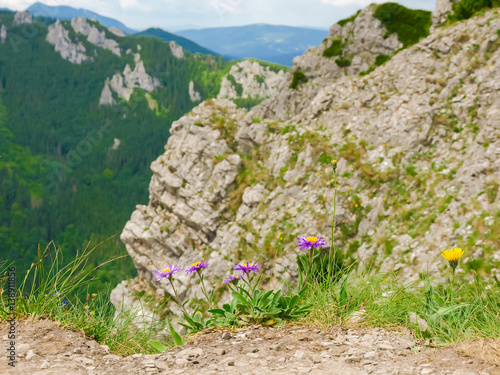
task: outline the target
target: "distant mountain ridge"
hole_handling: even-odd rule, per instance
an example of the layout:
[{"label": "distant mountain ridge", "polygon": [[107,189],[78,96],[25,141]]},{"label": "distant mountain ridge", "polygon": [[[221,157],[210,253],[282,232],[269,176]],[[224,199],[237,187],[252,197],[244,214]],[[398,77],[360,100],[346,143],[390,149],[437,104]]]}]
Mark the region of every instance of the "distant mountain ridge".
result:
[{"label": "distant mountain ridge", "polygon": [[193,53],[201,53],[207,55],[216,55],[218,54],[208,49],[203,47],[196,43],[188,39],[178,35],[171,33],[159,28],[149,28],[149,29],[134,34],[134,36],[151,36],[159,38],[165,41],[173,41],[185,49]]},{"label": "distant mountain ridge", "polygon": [[291,66],[294,57],[302,55],[310,45],[314,46],[319,45],[328,34],[328,30],[321,30],[310,28],[286,26],[263,24],[253,24],[244,26],[183,30],[176,33],[220,54],[233,57],[238,59],[254,57],[260,60]]},{"label": "distant mountain ridge", "polygon": [[49,17],[61,20],[70,20],[76,17],[85,17],[91,20],[95,19],[97,21],[108,28],[113,27],[119,28],[127,35],[133,34],[138,31],[128,27],[121,22],[112,18],[106,17],[94,12],[84,9],[79,9],[68,6],[50,6],[37,2],[26,9],[34,16],[40,16]]}]

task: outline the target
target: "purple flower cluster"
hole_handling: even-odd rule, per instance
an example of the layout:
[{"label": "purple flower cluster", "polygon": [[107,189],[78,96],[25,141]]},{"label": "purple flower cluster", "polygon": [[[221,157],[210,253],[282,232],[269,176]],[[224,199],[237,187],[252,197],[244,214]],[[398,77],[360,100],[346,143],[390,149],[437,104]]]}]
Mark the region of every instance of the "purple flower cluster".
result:
[{"label": "purple flower cluster", "polygon": [[316,248],[320,248],[326,246],[326,241],[324,240],[320,237],[310,236],[309,237],[303,236],[299,236],[296,242],[299,246],[301,250],[309,250],[313,247]]},{"label": "purple flower cluster", "polygon": [[225,284],[227,284],[236,281],[236,282],[242,278],[243,276],[243,274],[239,274],[241,275],[231,275],[222,282]]},{"label": "purple flower cluster", "polygon": [[196,262],[191,265],[186,271],[187,274],[191,274],[199,271],[200,270],[205,269],[207,268],[209,264],[208,261],[201,260],[203,261],[199,262]]},{"label": "purple flower cluster", "polygon": [[181,267],[179,267],[175,265],[171,266],[173,267],[168,267],[164,269],[160,270],[153,271],[154,276],[156,276],[156,281],[159,281],[164,278],[167,279],[173,274],[182,270]]},{"label": "purple flower cluster", "polygon": [[260,272],[261,264],[254,262],[245,262],[245,263],[234,265],[233,270],[237,271],[241,271],[245,273],[253,272],[256,273]]}]

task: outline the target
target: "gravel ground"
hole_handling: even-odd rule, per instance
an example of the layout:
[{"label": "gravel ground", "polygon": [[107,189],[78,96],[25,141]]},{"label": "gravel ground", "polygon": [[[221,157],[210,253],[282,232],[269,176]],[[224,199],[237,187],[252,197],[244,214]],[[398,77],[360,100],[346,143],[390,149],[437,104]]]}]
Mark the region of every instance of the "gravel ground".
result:
[{"label": "gravel ground", "polygon": [[[46,375],[59,374],[197,374],[347,374],[403,374],[500,375],[500,357],[499,346],[483,342],[469,343],[465,346],[433,348],[423,347],[417,344],[409,332],[391,332],[381,329],[334,329],[330,333],[298,326],[288,326],[280,328],[249,327],[238,332],[220,331],[211,331],[198,335],[182,347],[178,347],[158,355],[146,355],[138,354],[123,358],[109,353],[109,349],[88,338],[82,333],[61,327],[58,323],[46,320],[18,322],[17,329],[16,350],[17,360],[15,368],[8,367],[5,355],[0,363],[0,374]],[[0,336],[7,350],[7,324],[0,324]]]}]

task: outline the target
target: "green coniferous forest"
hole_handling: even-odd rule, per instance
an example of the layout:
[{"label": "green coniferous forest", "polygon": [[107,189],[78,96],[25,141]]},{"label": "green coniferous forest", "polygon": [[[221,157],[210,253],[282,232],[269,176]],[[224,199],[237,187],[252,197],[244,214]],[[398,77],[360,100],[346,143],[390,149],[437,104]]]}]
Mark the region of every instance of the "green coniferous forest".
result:
[{"label": "green coniferous forest", "polygon": [[[231,67],[219,58],[186,52],[182,60],[173,56],[168,44],[157,38],[131,36],[118,39],[97,23],[93,23],[120,42],[122,57],[89,43],[83,37],[75,34],[68,21],[62,22],[72,39],[78,38],[94,60],[77,65],[63,59],[46,40],[50,19],[36,19],[33,25],[12,26],[14,14],[6,11],[0,13],[0,24],[7,26],[8,38],[0,47],[0,259],[14,261],[20,275],[29,268],[36,256],[38,244],[43,248],[52,240],[69,260],[91,242],[91,247],[115,235],[97,248],[88,267],[92,267],[114,256],[127,254],[118,237],[136,204],[147,203],[150,177],[150,163],[160,155],[168,139],[170,124],[197,105],[191,101],[188,90],[191,79],[204,99],[217,96],[223,75]],[[99,106],[99,99],[106,79],[122,72],[127,64],[134,68],[134,54],[138,51],[149,75],[158,78],[161,84],[147,99],[144,90],[135,89],[130,101],[126,102],[115,94],[116,106]],[[135,268],[128,256],[98,270],[99,279],[92,284],[93,291],[103,290],[106,286],[134,276]],[[153,110],[147,105],[152,99],[157,102]],[[113,150],[114,138],[120,141],[119,147]]]}]

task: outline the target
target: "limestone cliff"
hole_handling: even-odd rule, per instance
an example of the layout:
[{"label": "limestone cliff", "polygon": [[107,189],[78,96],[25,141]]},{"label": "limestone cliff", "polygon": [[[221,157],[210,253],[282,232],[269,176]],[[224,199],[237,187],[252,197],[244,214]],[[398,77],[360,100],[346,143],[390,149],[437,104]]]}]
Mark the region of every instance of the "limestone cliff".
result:
[{"label": "limestone cliff", "polygon": [[92,60],[86,54],[86,49],[80,41],[77,45],[70,39],[69,35],[69,31],[64,27],[62,23],[58,19],[54,24],[49,26],[48,33],[46,38],[48,42],[54,46],[56,52],[59,52],[62,58],[67,60],[74,64],[80,64],[85,61]]},{"label": "limestone cliff", "polygon": [[[94,24],[90,24],[88,20],[84,17],[79,17],[71,20],[70,23],[58,21],[49,26],[46,40],[55,47],[55,51],[60,53],[61,57],[75,64],[80,64],[86,61],[93,61],[93,57],[90,56],[78,35],[82,35],[86,37],[86,41],[98,47],[107,49],[118,56],[122,56],[119,44],[116,40],[107,37],[105,30],[101,30]],[[73,40],[70,36],[69,24],[78,37]],[[116,35],[120,35],[114,32],[110,32]]]},{"label": "limestone cliff", "polygon": [[184,51],[181,45],[180,47],[175,41],[170,41],[169,44],[171,50],[174,56],[180,59],[184,58]]},{"label": "limestone cliff", "polygon": [[25,24],[32,24],[33,22],[32,16],[30,12],[29,11],[26,11],[22,12],[17,12],[14,17],[13,24],[13,26],[19,26]]},{"label": "limestone cliff", "polygon": [[110,79],[106,80],[100,99],[100,105],[113,105],[115,102],[112,95],[112,91],[116,92],[121,97],[128,102],[135,88],[140,88],[148,92],[152,92],[155,88],[160,86],[158,79],[148,74],[145,68],[144,63],[141,59],[140,54],[135,54],[134,56],[135,66],[133,71],[128,63],[122,73],[117,73]]},{"label": "limestone cliff", "polygon": [[217,98],[222,99],[253,98],[267,98],[276,94],[284,78],[285,74],[283,70],[276,72],[272,71],[269,67],[262,65],[255,61],[245,60],[232,66],[230,71],[227,76],[223,78],[220,91]]},{"label": "limestone cliff", "polygon": [[100,31],[96,26],[90,25],[85,17],[78,17],[71,20],[71,25],[74,31],[83,35],[87,36],[87,41],[95,45],[109,50],[116,54],[116,55],[121,56],[121,53],[119,45],[117,41],[112,39],[108,39],[104,30]]},{"label": "limestone cliff", "polygon": [[4,44],[7,38],[7,30],[6,26],[2,24],[1,28],[0,29],[0,42]]},{"label": "limestone cliff", "polygon": [[[288,75],[276,94],[247,113],[226,100],[206,101],[173,125],[165,153],[151,166],[154,173],[150,186],[150,203],[145,206],[138,206],[121,237],[139,272],[139,280],[124,282],[114,294],[114,303],[118,304],[131,288],[140,284],[163,295],[170,292],[167,286],[153,280],[151,271],[174,263],[184,267],[201,258],[209,260],[208,279],[216,286],[235,261],[256,259],[266,264],[266,271],[291,279],[295,277],[296,237],[303,234],[320,235],[328,240],[335,193],[331,159],[337,159],[336,229],[334,239],[340,255],[384,271],[401,270],[404,278],[414,278],[424,269],[435,275],[444,264],[439,259],[441,250],[451,247],[463,247],[466,252],[463,264],[478,268],[483,274],[500,276],[500,213],[498,205],[500,183],[500,18],[495,11],[440,29],[413,46],[397,53],[387,62],[364,77],[355,74],[371,64],[378,53],[391,54],[402,46],[392,35],[384,39],[386,31],[372,16],[374,6],[370,6],[343,27],[334,26],[325,44],[309,50],[295,61],[294,70],[301,69],[309,79],[294,89],[289,88],[294,73]],[[340,68],[322,53],[334,39],[348,37],[344,52],[359,61],[347,68]],[[182,275],[182,294],[191,297],[200,296],[195,279]]]},{"label": "limestone cliff", "polygon": [[459,3],[459,0],[437,0],[435,8],[432,15],[432,24],[431,31],[435,31],[438,28],[445,24],[447,20],[449,15],[452,13],[453,5]]}]

